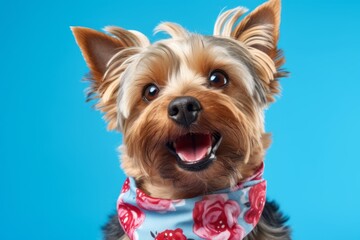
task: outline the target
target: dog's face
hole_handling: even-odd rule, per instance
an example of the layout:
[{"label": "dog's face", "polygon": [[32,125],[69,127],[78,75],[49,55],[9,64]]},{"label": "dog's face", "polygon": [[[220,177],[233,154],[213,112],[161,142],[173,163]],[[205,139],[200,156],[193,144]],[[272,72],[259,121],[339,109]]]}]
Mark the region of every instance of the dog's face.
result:
[{"label": "dog's face", "polygon": [[238,8],[223,13],[218,19],[215,25],[214,36],[205,36],[189,33],[177,24],[165,23],[158,26],[157,30],[167,32],[172,38],[157,42],[151,45],[145,36],[138,32],[112,27],[106,29],[112,36],[84,28],[72,28],[78,43],[91,70],[93,84],[89,94],[100,98],[97,106],[103,111],[111,129],[117,129],[123,132],[124,138],[122,165],[127,175],[135,177],[142,188],[150,194],[163,197],[188,197],[235,185],[242,179],[251,175],[262,162],[265,150],[270,141],[268,135],[264,133],[263,110],[274,100],[273,95],[279,92],[277,79],[285,74],[278,70],[284,61],[276,45],[278,37],[280,2],[276,0],[265,3],[238,23],[238,19],[246,10]]}]

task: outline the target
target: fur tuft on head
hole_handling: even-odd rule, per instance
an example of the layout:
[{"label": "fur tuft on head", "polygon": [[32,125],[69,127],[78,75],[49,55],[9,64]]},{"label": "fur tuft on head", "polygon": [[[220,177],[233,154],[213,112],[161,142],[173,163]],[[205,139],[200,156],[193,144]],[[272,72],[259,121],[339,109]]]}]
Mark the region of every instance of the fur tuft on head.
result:
[{"label": "fur tuft on head", "polygon": [[167,22],[165,22],[160,24],[155,28],[154,32],[155,34],[160,32],[164,32],[168,34],[173,38],[186,38],[190,36],[190,33],[185,29],[181,26],[175,23]]}]

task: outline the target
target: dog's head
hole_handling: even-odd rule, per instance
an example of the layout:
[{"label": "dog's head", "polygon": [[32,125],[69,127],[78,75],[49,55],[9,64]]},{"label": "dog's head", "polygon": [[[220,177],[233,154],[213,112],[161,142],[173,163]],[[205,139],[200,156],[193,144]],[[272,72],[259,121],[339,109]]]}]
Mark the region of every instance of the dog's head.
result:
[{"label": "dog's head", "polygon": [[215,24],[213,37],[189,33],[179,25],[171,23],[160,24],[155,30],[167,32],[172,37],[151,44],[144,35],[136,31],[129,31],[115,27],[109,27],[105,29],[110,35],[85,28],[76,27],[72,29],[86,61],[91,71],[91,87],[88,95],[99,99],[97,106],[105,115],[109,129],[116,129],[122,132],[124,143],[122,161],[123,168],[127,175],[135,177],[142,188],[150,194],[171,197],[187,197],[222,188],[232,186],[242,179],[251,175],[262,162],[264,153],[270,141],[264,130],[263,110],[274,100],[274,95],[279,92],[278,79],[286,74],[279,69],[285,61],[277,47],[280,18],[280,0],[270,0],[239,21],[240,17],[247,11],[242,8],[236,8],[225,12],[219,16]]}]

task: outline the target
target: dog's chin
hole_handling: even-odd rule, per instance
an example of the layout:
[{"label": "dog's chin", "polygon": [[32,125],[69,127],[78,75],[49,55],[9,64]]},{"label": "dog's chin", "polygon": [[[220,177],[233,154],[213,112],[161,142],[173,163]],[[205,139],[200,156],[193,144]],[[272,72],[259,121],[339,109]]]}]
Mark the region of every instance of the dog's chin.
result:
[{"label": "dog's chin", "polygon": [[214,133],[188,133],[177,138],[173,141],[168,142],[166,145],[169,151],[175,156],[178,166],[183,169],[187,171],[197,172],[202,171],[208,168],[216,159],[216,152],[219,147],[221,143],[222,138],[221,134],[216,132]]}]

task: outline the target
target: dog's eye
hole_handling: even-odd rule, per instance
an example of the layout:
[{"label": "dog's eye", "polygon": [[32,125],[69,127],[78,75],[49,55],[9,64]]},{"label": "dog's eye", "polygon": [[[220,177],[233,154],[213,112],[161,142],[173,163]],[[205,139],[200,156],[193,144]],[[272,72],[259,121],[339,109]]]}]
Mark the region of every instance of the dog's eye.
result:
[{"label": "dog's eye", "polygon": [[154,84],[150,84],[148,85],[144,88],[143,95],[143,99],[148,102],[149,102],[155,99],[156,98],[157,98],[159,91],[160,91],[158,87]]},{"label": "dog's eye", "polygon": [[228,80],[227,74],[221,70],[214,70],[210,75],[208,79],[209,82],[211,87],[217,88],[221,88],[227,85],[229,81]]}]

